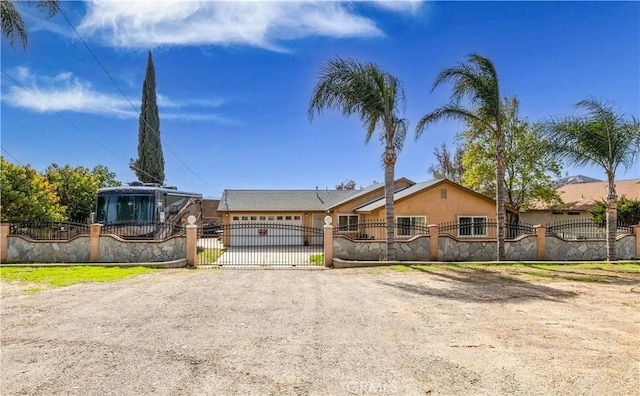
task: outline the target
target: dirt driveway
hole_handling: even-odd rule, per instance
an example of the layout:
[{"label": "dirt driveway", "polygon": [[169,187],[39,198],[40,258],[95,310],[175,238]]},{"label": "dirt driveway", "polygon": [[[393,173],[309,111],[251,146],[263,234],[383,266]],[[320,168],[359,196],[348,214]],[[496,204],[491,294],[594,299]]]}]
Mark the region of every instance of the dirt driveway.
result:
[{"label": "dirt driveway", "polygon": [[318,395],[370,394],[433,395],[633,395],[638,394],[640,362],[640,288],[638,275],[614,276],[610,283],[532,280],[516,274],[470,270],[462,272],[397,272],[385,269],[352,270],[167,270],[113,283],[79,285],[42,291],[32,295],[17,294],[16,286],[4,284],[1,310],[2,344],[0,394],[92,395],[225,395],[229,394]]}]

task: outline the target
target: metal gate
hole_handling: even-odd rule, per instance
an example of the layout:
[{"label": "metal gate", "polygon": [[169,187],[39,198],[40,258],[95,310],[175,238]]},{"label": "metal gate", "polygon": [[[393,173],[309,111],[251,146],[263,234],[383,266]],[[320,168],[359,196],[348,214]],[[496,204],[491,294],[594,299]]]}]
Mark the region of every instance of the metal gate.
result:
[{"label": "metal gate", "polygon": [[199,229],[197,261],[198,267],[223,268],[275,268],[298,267],[322,267],[324,262],[323,227],[307,227],[293,224],[242,222],[217,226],[206,226]]}]

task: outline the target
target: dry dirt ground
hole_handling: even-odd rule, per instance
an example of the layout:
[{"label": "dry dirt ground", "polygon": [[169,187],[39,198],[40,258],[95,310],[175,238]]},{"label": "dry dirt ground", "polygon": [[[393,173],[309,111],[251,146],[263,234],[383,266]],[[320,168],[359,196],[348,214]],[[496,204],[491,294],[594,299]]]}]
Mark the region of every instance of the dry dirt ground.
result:
[{"label": "dry dirt ground", "polygon": [[25,294],[14,284],[3,284],[1,315],[1,394],[92,395],[246,395],[346,395],[350,394],[455,395],[638,395],[640,384],[640,275],[612,273],[608,283],[533,280],[510,271],[400,272],[385,269],[321,270],[183,270],[166,270],[112,283],[89,283]]}]

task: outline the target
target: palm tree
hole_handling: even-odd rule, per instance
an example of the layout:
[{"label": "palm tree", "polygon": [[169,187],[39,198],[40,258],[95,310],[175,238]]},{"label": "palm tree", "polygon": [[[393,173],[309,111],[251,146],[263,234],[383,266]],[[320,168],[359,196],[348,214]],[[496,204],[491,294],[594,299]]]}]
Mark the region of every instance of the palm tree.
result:
[{"label": "palm tree", "polygon": [[[14,1],[6,0],[0,0],[0,10],[1,18],[2,34],[8,39],[11,46],[15,44],[18,39],[21,42],[23,49],[26,49],[28,38],[27,31],[20,13],[15,9]],[[38,8],[47,12],[48,17],[54,16],[60,9],[58,0],[47,0],[43,1],[35,1]]]},{"label": "palm tree", "polygon": [[610,102],[603,103],[595,99],[586,99],[577,103],[576,107],[586,110],[586,115],[581,117],[550,118],[543,123],[544,130],[551,143],[551,148],[560,160],[564,160],[566,164],[575,166],[596,165],[602,167],[607,175],[608,189],[606,198],[607,204],[606,224],[607,230],[607,260],[611,261],[617,259],[615,242],[617,229],[617,196],[615,188],[615,177],[616,171],[621,164],[626,170],[633,165],[636,159],[640,154],[640,123],[634,117],[629,121],[624,119],[624,115],[618,114]]},{"label": "palm tree", "polygon": [[363,64],[353,59],[343,59],[337,56],[322,67],[309,107],[308,116],[312,120],[315,113],[319,113],[325,109],[339,109],[346,116],[357,115],[366,128],[366,142],[370,141],[377,129],[380,133],[380,139],[385,145],[385,150],[382,156],[382,160],[385,167],[385,203],[386,227],[386,260],[395,261],[395,251],[393,246],[394,234],[394,217],[393,206],[394,184],[394,169],[398,154],[401,150],[406,136],[407,122],[398,116],[399,106],[404,106],[405,98],[403,89],[398,78],[379,69],[375,64],[369,63]]},{"label": "palm tree", "polygon": [[[502,110],[497,73],[494,66],[490,60],[477,54],[470,54],[467,63],[460,63],[453,67],[442,70],[437,76],[432,87],[432,93],[436,87],[445,82],[452,82],[451,103],[438,108],[424,116],[416,126],[416,140],[420,137],[427,126],[440,120],[445,119],[461,120],[469,124],[478,124],[483,126],[494,136],[496,143],[496,215],[498,231],[497,240],[497,260],[505,260],[505,221],[504,186],[504,163],[502,121]],[[462,106],[461,102],[463,98],[468,98],[470,108]]]}]

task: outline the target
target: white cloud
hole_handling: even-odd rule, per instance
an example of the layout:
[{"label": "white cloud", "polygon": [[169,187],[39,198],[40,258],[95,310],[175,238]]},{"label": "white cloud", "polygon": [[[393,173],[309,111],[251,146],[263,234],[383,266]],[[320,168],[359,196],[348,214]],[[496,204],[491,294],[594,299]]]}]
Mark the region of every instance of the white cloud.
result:
[{"label": "white cloud", "polygon": [[52,77],[33,75],[27,67],[17,67],[13,74],[13,78],[18,81],[21,85],[12,85],[2,92],[2,101],[8,105],[41,113],[47,113],[65,111],[94,114],[109,115],[125,118],[134,117],[136,113],[128,102],[122,97],[103,94],[94,90],[89,82],[82,81],[70,72],[64,72]]},{"label": "white cloud", "polygon": [[[331,1],[146,1],[93,1],[87,4],[87,13],[78,28],[82,34],[93,36],[112,46],[127,48],[146,48],[159,46],[216,44],[221,45],[241,44],[273,50],[282,50],[279,41],[315,36],[338,37],[362,37],[383,36],[382,32],[371,19],[356,14],[347,3]],[[381,5],[397,11],[411,11],[413,6]]]},{"label": "white cloud", "polygon": [[423,6],[424,2],[423,0],[379,0],[374,2],[378,7],[389,10],[398,12],[402,12],[415,13]]},{"label": "white cloud", "polygon": [[[2,93],[2,101],[9,106],[28,110],[40,113],[73,112],[116,117],[121,118],[137,118],[139,114],[136,105],[140,102],[139,98],[129,97],[130,102],[121,95],[111,95],[102,93],[95,90],[90,83],[82,80],[70,72],[63,72],[51,77],[34,75],[27,67],[17,67],[10,74],[19,84],[2,84],[3,87],[9,85]],[[212,121],[223,124],[233,124],[234,121],[210,112],[193,111],[193,108],[204,108],[209,109],[218,107],[224,104],[224,100],[190,98],[183,100],[174,100],[166,96],[157,94],[158,102],[161,118],[203,121]],[[171,109],[175,111],[165,113],[162,109]]]}]

